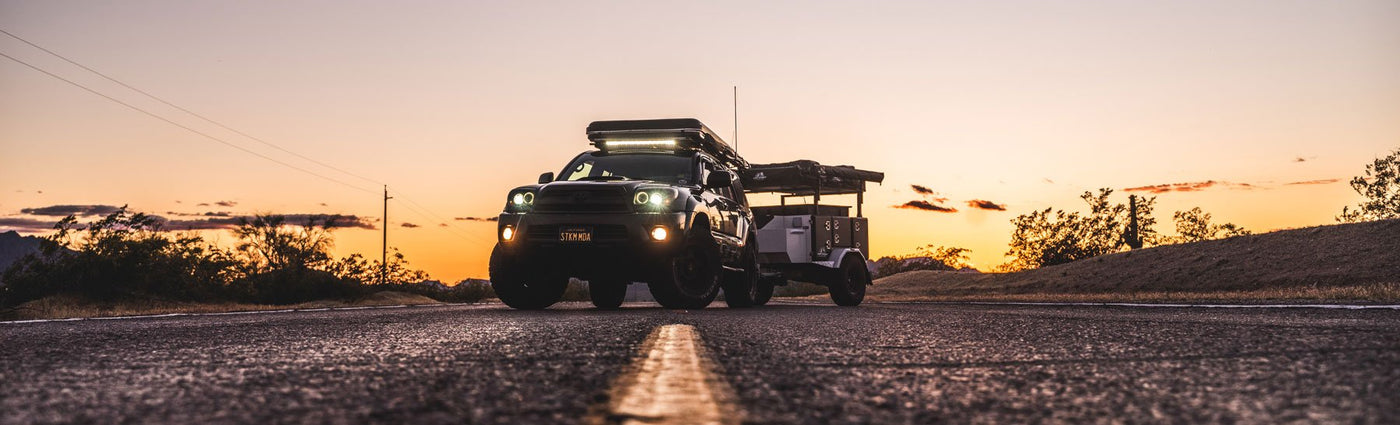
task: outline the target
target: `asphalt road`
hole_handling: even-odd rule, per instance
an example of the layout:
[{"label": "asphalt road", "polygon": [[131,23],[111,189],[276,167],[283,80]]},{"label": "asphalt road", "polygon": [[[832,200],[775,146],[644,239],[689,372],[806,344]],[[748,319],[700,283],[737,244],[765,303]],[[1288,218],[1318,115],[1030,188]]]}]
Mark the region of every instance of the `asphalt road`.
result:
[{"label": "asphalt road", "polygon": [[610,402],[610,385],[639,354],[640,344],[659,325],[692,325],[718,375],[731,386],[737,410],[725,413],[751,423],[1128,422],[1327,422],[1400,423],[1400,310],[1239,309],[876,304],[851,309],[820,305],[782,305],[750,310],[667,311],[644,305],[609,313],[571,304],[540,312],[511,311],[497,305],[432,307],[0,324],[0,422],[197,423],[313,423],[378,422],[451,423],[574,423]]}]

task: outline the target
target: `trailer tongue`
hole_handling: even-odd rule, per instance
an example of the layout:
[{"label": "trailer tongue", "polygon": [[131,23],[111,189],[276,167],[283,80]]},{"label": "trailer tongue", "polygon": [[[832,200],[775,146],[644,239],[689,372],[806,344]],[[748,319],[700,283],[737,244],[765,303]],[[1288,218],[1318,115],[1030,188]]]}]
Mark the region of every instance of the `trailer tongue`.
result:
[{"label": "trailer tongue", "polygon": [[[882,183],[884,173],[857,169],[850,166],[827,166],[808,159],[783,163],[767,164],[752,164],[740,173],[745,193],[779,193],[779,205],[751,206],[757,232],[759,257],[762,273],[759,292],[767,295],[759,298],[766,302],[776,285],[785,285],[790,279],[827,285],[833,300],[837,305],[852,306],[860,304],[871,278],[866,266],[869,250],[869,226],[862,209],[867,182]],[[856,214],[852,218],[849,206],[821,204],[823,195],[855,195]],[[788,204],[788,199],[811,197],[811,204]]]}]

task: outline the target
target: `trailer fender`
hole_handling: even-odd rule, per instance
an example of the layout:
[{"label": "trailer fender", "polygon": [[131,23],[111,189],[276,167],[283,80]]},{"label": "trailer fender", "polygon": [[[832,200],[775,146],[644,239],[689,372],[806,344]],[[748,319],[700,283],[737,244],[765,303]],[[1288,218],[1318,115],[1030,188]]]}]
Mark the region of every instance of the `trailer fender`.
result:
[{"label": "trailer fender", "polygon": [[812,263],[831,269],[836,269],[840,267],[846,256],[854,256],[863,263],[867,263],[867,272],[870,273],[867,258],[859,248],[834,248],[829,257],[829,261],[816,261]]}]

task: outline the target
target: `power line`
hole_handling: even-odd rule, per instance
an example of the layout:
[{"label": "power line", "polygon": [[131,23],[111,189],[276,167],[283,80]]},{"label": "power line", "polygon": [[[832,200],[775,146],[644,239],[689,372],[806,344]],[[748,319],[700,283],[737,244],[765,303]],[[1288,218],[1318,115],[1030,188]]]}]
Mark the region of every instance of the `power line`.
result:
[{"label": "power line", "polygon": [[231,132],[318,165],[377,185],[384,184],[373,179],[356,174],[306,156],[282,147],[231,127],[188,109],[175,104],[155,95],[126,83],[32,42],[0,28],[0,33],[2,33],[71,64],[154,100]]},{"label": "power line", "polygon": [[[147,97],[228,131],[331,170],[369,182],[384,185],[378,181],[334,166],[298,153],[231,127],[119,80],[0,28],[2,33],[80,68]],[[320,174],[251,150],[223,139],[195,129],[123,101],[43,69],[37,66],[0,52],[0,55],[49,76],[121,105],[201,136],[277,164],[367,193],[378,193],[335,178]],[[445,229],[459,237],[477,242],[489,242],[480,236],[460,233],[454,230],[451,222],[434,213],[429,209],[395,190],[401,197],[412,205],[404,205],[424,218],[440,220],[444,224],[449,225]]]},{"label": "power line", "polygon": [[0,56],[21,64],[49,76],[121,105],[206,138],[244,152],[304,173],[308,174],[364,192],[372,193],[376,192],[281,161],[209,134],[202,132],[136,106],[132,105],[105,94],[21,60],[4,53],[0,51]]},{"label": "power line", "polygon": [[494,240],[489,241],[483,237],[469,233],[459,233],[453,230],[456,226],[452,221],[436,214],[426,207],[418,203],[399,190],[393,190],[399,199],[408,202],[405,206],[431,220],[436,220],[448,226],[442,228],[465,239],[473,240],[474,242],[495,244]]}]

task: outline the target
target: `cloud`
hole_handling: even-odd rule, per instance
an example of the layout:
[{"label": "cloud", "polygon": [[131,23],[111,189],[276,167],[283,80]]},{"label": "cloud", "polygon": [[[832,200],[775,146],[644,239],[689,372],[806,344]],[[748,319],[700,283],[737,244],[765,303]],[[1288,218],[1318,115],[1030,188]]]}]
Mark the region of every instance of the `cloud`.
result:
[{"label": "cloud", "polygon": [[199,203],[195,205],[198,206],[210,206],[210,204],[208,203]]},{"label": "cloud", "polygon": [[20,217],[0,217],[0,231],[5,231],[12,230],[23,233],[32,233],[45,232],[51,230],[58,220],[48,220]]},{"label": "cloud", "polygon": [[934,204],[923,200],[912,200],[914,201],[909,201],[904,204],[894,206],[894,208],[907,209],[912,209],[945,213],[953,213],[957,212],[957,209]]},{"label": "cloud", "polygon": [[405,222],[401,224],[402,227],[407,228],[417,228],[422,226],[413,223],[407,222]]},{"label": "cloud", "polygon": [[233,201],[219,201],[214,203],[216,205],[222,207],[233,207],[237,205],[237,202]]},{"label": "cloud", "polygon": [[192,213],[168,211],[165,214],[169,216],[190,217],[233,217],[234,215],[230,212],[224,211],[214,212]]},{"label": "cloud", "polygon": [[969,200],[966,204],[970,207],[983,210],[998,211],[1006,211],[1006,207],[1002,204],[997,204],[991,201],[983,200]]},{"label": "cloud", "polygon": [[318,204],[323,207],[327,207],[328,205],[327,203],[322,202],[322,203]]},{"label": "cloud", "polygon": [[[169,219],[162,216],[162,228],[166,230],[211,230],[230,229],[236,227],[241,220],[252,220],[255,216],[234,216],[227,213],[218,212],[216,213],[205,213],[200,216],[205,218],[177,219]],[[351,215],[329,214],[276,214],[285,217],[285,223],[296,225],[301,225],[311,220],[332,222],[335,228],[356,228],[370,230],[375,230],[376,228],[370,219]]]},{"label": "cloud", "polygon": [[911,184],[912,190],[917,193],[923,195],[933,195],[937,193],[927,186],[915,184]]},{"label": "cloud", "polygon": [[109,205],[54,205],[45,207],[29,208],[22,209],[20,213],[32,215],[64,217],[69,215],[82,216],[86,216],[107,215],[116,212],[120,207]]},{"label": "cloud", "polygon": [[1341,179],[1337,179],[1322,179],[1316,180],[1300,181],[1285,183],[1286,186],[1291,185],[1320,185],[1331,184],[1336,183],[1341,181]]},{"label": "cloud", "polygon": [[1049,178],[1042,178],[1042,181],[1048,184],[1056,184],[1054,183],[1056,182]]},{"label": "cloud", "polygon": [[492,216],[490,217],[454,217],[454,220],[459,221],[470,221],[493,222],[498,221],[498,216]]},{"label": "cloud", "polygon": [[1217,187],[1225,188],[1244,189],[1256,189],[1258,186],[1246,183],[1236,183],[1211,180],[1202,182],[1192,182],[1161,184],[1128,188],[1123,190],[1127,192],[1146,192],[1157,194],[1171,192],[1195,192]]},{"label": "cloud", "polygon": [[450,226],[446,223],[441,223],[440,222],[439,227],[447,227]]},{"label": "cloud", "polygon": [[1296,157],[1293,162],[1300,163],[1305,162],[1308,160],[1302,157]]}]

